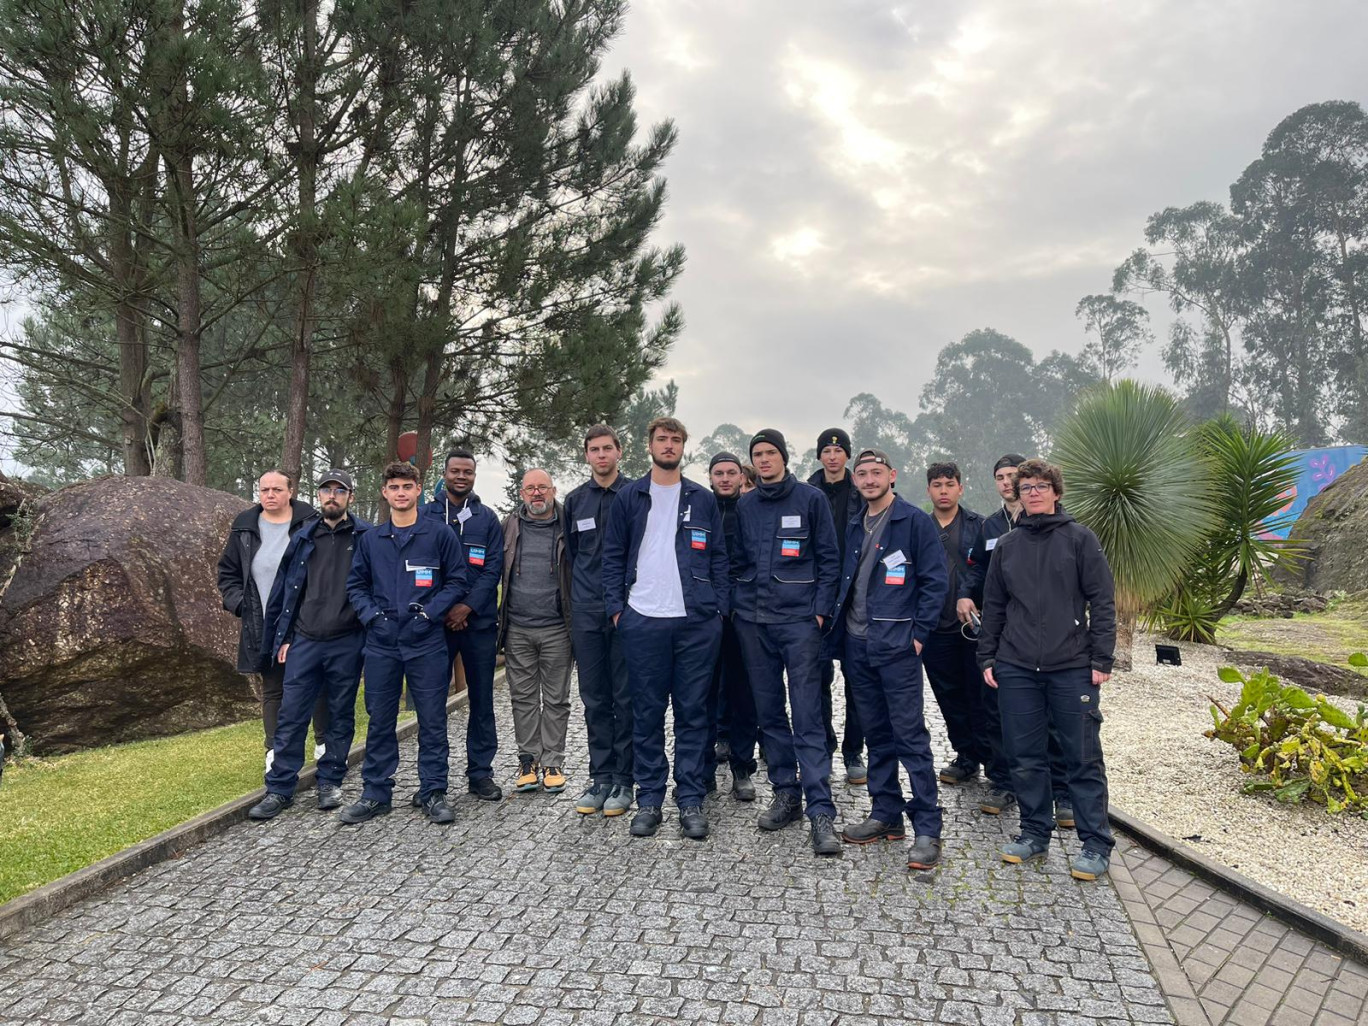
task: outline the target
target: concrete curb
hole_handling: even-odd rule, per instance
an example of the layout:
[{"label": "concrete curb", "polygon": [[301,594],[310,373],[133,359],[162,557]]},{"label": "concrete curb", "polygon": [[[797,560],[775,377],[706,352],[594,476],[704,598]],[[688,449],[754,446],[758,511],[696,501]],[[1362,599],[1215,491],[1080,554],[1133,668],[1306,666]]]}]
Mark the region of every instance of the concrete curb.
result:
[{"label": "concrete curb", "polygon": [[[265,795],[262,788],[109,856],[93,864],[0,905],[0,942],[7,939],[69,907],[146,868],[172,858],[246,820],[248,810]],[[398,726],[396,734],[401,741],[417,732],[417,722],[415,717]],[[317,768],[311,764],[299,774],[299,788],[313,785]],[[366,747],[364,743],[353,745],[348,757],[348,766],[356,766],[364,756]],[[463,691],[448,701],[447,709],[449,713],[466,704],[469,692]]]},{"label": "concrete curb", "polygon": [[1109,808],[1109,818],[1113,825],[1146,848],[1191,872],[1196,876],[1363,965],[1368,965],[1368,935],[1352,929],[1214,860],[1202,855],[1168,835],[1118,809],[1114,805]]}]

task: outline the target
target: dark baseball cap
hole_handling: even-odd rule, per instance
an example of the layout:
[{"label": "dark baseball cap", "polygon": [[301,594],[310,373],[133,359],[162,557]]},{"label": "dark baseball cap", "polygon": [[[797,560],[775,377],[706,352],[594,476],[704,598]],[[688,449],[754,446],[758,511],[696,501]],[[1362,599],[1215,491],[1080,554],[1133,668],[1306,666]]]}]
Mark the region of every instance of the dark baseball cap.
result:
[{"label": "dark baseball cap", "polygon": [[875,448],[867,448],[860,451],[854,462],[854,468],[869,463],[881,464],[892,469],[892,463],[886,452]]},{"label": "dark baseball cap", "polygon": [[327,484],[331,483],[343,485],[349,491],[355,492],[354,483],[350,475],[344,471],[337,469],[330,469],[318,479],[317,484],[320,488]]}]

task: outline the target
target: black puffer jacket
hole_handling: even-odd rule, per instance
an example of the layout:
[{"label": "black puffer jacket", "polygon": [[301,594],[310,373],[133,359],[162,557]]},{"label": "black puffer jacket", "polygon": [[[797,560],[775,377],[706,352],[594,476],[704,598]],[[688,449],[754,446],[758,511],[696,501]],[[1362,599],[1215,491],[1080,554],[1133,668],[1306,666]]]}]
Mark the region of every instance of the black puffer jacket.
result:
[{"label": "black puffer jacket", "polygon": [[1058,508],[1055,513],[1022,516],[1013,530],[998,540],[987,574],[977,657],[981,669],[1002,661],[1042,671],[1087,667],[1109,673],[1112,669],[1116,632],[1113,576],[1095,533]]},{"label": "black puffer jacket", "polygon": [[[263,509],[258,502],[235,518],[218,565],[217,585],[225,609],[242,620],[236,669],[241,673],[258,673],[263,671],[263,629],[264,611],[260,598],[251,578],[252,561],[261,544],[258,519]],[[292,517],[288,533],[292,538],[315,512],[313,506],[298,500],[291,500]]]}]

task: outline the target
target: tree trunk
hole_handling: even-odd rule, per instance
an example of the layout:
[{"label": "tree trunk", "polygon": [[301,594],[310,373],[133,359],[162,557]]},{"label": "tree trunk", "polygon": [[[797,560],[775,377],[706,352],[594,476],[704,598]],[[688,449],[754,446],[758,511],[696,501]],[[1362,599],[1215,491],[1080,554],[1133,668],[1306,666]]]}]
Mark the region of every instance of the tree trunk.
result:
[{"label": "tree trunk", "polygon": [[125,476],[146,476],[151,474],[151,461],[149,452],[148,391],[146,385],[147,351],[139,320],[140,310],[130,301],[121,298],[116,310],[116,334],[119,352],[119,387],[124,406],[121,412],[121,431],[123,446]]},{"label": "tree trunk", "polygon": [[204,432],[200,357],[201,301],[198,262],[198,241],[195,224],[193,164],[190,155],[181,153],[168,163],[168,172],[175,180],[174,193],[177,241],[176,247],[178,310],[177,370],[183,478],[187,483],[202,486],[207,484],[207,455]]},{"label": "tree trunk", "polygon": [[416,463],[421,475],[425,475],[432,463],[431,448],[436,395],[440,384],[443,354],[440,349],[429,354],[426,360],[425,372],[422,391],[416,402],[417,413],[416,438],[417,436]]},{"label": "tree trunk", "polygon": [[1133,668],[1132,651],[1137,616],[1133,610],[1124,609],[1118,604],[1116,614],[1117,633],[1113,667],[1115,671],[1128,672]]},{"label": "tree trunk", "polygon": [[397,358],[390,364],[391,392],[387,413],[386,462],[396,461],[398,457],[397,443],[403,428],[403,421],[407,400],[407,378],[401,361]]}]

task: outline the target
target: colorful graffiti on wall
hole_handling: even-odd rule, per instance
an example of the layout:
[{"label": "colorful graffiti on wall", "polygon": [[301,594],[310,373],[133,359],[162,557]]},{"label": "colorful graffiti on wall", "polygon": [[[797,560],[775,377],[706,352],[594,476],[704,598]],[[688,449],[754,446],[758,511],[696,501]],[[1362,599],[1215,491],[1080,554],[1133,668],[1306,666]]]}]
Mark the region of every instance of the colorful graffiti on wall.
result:
[{"label": "colorful graffiti on wall", "polygon": [[1277,529],[1264,532],[1265,537],[1286,538],[1296,520],[1312,497],[1317,494],[1350,468],[1368,456],[1368,446],[1339,446],[1315,449],[1294,450],[1289,454],[1297,458],[1300,472],[1296,482],[1284,495],[1287,504],[1265,523],[1277,523]]}]

